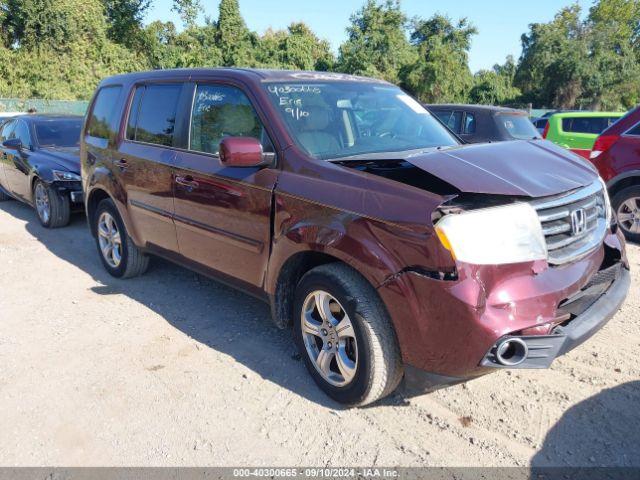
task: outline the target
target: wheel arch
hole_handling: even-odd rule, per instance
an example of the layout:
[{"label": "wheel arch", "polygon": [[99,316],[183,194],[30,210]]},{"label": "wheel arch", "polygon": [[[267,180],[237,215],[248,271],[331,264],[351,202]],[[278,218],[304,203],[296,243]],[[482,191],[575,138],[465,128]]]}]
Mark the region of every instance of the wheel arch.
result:
[{"label": "wheel arch", "polygon": [[619,175],[607,182],[607,186],[609,193],[611,197],[615,196],[617,193],[623,189],[631,186],[640,185],[640,170],[631,170],[633,171],[626,172]]},{"label": "wheel arch", "polygon": [[90,191],[87,197],[85,205],[87,221],[92,235],[95,237],[96,233],[94,227],[93,218],[100,202],[106,199],[111,199],[113,202],[113,198],[109,195],[105,189],[97,187]]}]

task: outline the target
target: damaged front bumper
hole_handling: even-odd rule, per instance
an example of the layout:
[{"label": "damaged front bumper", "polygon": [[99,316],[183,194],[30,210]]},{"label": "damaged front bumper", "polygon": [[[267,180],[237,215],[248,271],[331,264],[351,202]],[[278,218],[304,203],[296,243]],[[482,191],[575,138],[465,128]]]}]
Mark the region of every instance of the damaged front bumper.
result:
[{"label": "damaged front bumper", "polygon": [[612,267],[598,272],[587,287],[565,303],[560,309],[567,312],[570,317],[568,321],[554,328],[550,335],[535,335],[505,336],[499,339],[487,353],[481,362],[481,366],[497,368],[548,368],[555,359],[576,347],[591,337],[610,320],[622,305],[630,287],[630,275],[628,270],[619,263]]}]

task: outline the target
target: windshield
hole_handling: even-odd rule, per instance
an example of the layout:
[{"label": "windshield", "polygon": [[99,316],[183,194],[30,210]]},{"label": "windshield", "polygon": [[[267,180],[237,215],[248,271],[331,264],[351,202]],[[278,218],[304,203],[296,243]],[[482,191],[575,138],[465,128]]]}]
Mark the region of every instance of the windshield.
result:
[{"label": "windshield", "polygon": [[397,152],[457,145],[455,138],[416,101],[397,87],[372,83],[346,82],[304,83],[270,83],[265,85],[270,99],[283,120],[296,143],[313,157],[327,160],[372,153]]},{"label": "windshield", "polygon": [[73,147],[79,145],[80,133],[82,122],[82,118],[76,119],[57,119],[43,120],[35,122],[35,131],[38,145],[42,147]]},{"label": "windshield", "polygon": [[494,116],[499,127],[511,137],[515,139],[537,139],[541,138],[540,133],[526,115],[518,114],[513,114],[499,113]]}]

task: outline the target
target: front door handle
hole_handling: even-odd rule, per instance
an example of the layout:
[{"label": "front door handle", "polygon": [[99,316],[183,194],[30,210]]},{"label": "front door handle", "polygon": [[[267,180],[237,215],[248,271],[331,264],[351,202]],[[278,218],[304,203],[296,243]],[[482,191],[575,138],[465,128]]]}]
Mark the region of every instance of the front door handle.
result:
[{"label": "front door handle", "polygon": [[198,188],[199,185],[197,181],[194,180],[192,176],[188,175],[186,176],[176,176],[175,178],[175,182],[179,185],[180,185],[184,187],[189,191],[193,191],[191,190]]},{"label": "front door handle", "polygon": [[127,161],[123,158],[114,162],[114,165],[119,168],[121,172],[123,172],[127,170],[129,166]]}]

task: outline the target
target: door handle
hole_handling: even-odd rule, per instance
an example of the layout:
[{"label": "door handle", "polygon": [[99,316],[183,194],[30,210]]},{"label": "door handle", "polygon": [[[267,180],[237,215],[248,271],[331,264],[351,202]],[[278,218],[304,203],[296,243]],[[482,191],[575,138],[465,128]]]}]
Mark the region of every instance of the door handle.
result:
[{"label": "door handle", "polygon": [[127,170],[129,165],[128,166],[128,162],[123,158],[122,159],[115,161],[114,160],[114,165],[119,168],[121,172],[123,172]]},{"label": "door handle", "polygon": [[198,188],[199,185],[197,181],[194,180],[192,176],[188,175],[186,176],[176,176],[175,178],[175,182],[179,185],[186,187],[187,191],[191,191],[194,189]]}]

